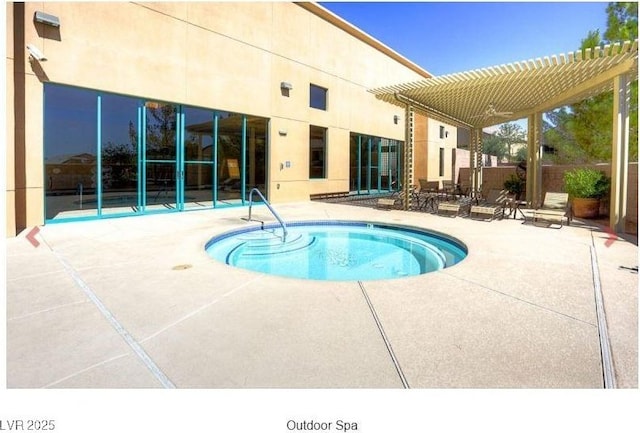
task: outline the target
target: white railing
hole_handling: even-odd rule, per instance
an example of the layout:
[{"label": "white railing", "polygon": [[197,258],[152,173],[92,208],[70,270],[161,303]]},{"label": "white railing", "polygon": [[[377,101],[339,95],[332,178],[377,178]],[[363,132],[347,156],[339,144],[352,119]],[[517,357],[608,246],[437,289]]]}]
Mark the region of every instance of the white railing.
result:
[{"label": "white railing", "polygon": [[251,221],[252,210],[253,198],[253,194],[257,193],[267,207],[280,224],[282,228],[283,232],[283,243],[286,242],[286,237],[288,233],[286,225],[278,213],[274,210],[270,204],[258,188],[254,188],[250,190],[249,198],[249,202],[248,221]]}]

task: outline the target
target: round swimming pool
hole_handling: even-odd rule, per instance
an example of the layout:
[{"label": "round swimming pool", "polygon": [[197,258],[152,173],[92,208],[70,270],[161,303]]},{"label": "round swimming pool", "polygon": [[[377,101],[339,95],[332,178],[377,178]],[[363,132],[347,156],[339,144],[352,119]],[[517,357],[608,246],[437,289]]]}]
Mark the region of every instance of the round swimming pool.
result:
[{"label": "round swimming pool", "polygon": [[226,264],[258,272],[294,278],[321,280],[370,280],[398,278],[431,272],[455,265],[466,257],[467,249],[462,242],[441,233],[416,228],[363,222],[341,221],[287,222],[288,233],[283,241],[283,229],[277,223],[229,232],[214,237],[204,247],[209,256]]}]

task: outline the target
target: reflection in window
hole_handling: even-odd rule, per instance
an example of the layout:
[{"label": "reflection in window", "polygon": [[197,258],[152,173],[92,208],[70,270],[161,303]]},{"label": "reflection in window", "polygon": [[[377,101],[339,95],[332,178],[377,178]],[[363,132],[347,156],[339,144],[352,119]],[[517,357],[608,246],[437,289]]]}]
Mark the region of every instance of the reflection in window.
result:
[{"label": "reflection in window", "polygon": [[185,121],[184,144],[184,209],[213,208],[214,197],[213,193],[214,181],[214,164],[214,140],[215,120],[213,111],[199,108],[185,107],[183,110]]},{"label": "reflection in window", "polygon": [[217,151],[218,149],[217,162],[218,189],[217,196],[219,201],[228,204],[230,204],[242,198],[242,182],[241,173],[244,168],[242,164],[243,126],[243,117],[241,114],[225,112],[218,112],[218,136]]},{"label": "reflection in window", "polygon": [[310,179],[321,179],[326,178],[326,168],[325,164],[326,158],[326,128],[310,125],[310,170],[309,175]]},{"label": "reflection in window", "polygon": [[[246,194],[249,194],[252,188],[257,188],[266,196],[268,192],[266,188],[267,147],[267,135],[268,119],[251,116],[247,116],[246,161]],[[256,194],[253,199],[258,199]]]},{"label": "reflection in window", "polygon": [[145,102],[137,98],[46,83],[44,89],[44,151],[46,220],[65,218],[154,212],[158,211],[211,208],[217,204],[238,204],[243,202],[251,188],[258,187],[266,196],[268,119],[240,114],[152,101]]},{"label": "reflection in window", "polygon": [[402,142],[395,140],[359,134],[350,133],[350,190],[362,194],[369,194],[373,191],[393,191],[401,189]]},{"label": "reflection in window", "polygon": [[106,94],[101,97],[101,122],[102,210],[111,209],[111,212],[132,212],[139,207],[137,191],[139,173],[138,156],[137,111],[140,103],[138,99],[119,95]]},{"label": "reflection in window", "polygon": [[97,92],[45,83],[44,91],[44,154],[45,176],[45,198],[46,219],[96,215],[97,203],[97,165],[96,144],[97,130],[96,120],[97,114]]},{"label": "reflection in window", "polygon": [[322,110],[327,110],[327,89],[311,84],[310,87],[310,107]]},{"label": "reflection in window", "polygon": [[144,202],[145,210],[156,210],[163,211],[176,208],[178,199],[177,160],[177,105],[150,101],[145,103],[146,113],[146,148],[145,183],[146,198]]},{"label": "reflection in window", "polygon": [[146,156],[147,160],[170,160],[172,161],[176,159],[176,113],[177,109],[175,105],[156,102],[146,102]]}]

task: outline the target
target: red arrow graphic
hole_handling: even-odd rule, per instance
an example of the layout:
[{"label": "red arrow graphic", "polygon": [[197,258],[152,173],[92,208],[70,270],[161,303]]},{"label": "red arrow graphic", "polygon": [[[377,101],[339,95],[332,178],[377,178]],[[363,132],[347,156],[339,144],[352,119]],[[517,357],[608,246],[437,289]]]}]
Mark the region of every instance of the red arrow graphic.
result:
[{"label": "red arrow graphic", "polygon": [[40,244],[38,240],[34,237],[39,233],[39,229],[36,225],[26,236],[26,238],[34,247],[38,247]]},{"label": "red arrow graphic", "polygon": [[606,226],[605,225],[604,231],[609,235],[607,239],[604,244],[607,248],[611,246],[618,238],[616,234],[610,227]]}]

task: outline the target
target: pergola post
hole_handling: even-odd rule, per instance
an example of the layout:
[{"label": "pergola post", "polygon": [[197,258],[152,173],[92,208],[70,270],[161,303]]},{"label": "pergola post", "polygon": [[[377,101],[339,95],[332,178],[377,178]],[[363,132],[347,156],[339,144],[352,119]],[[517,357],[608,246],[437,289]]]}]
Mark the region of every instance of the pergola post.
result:
[{"label": "pergola post", "polygon": [[614,77],[614,86],[612,146],[610,212],[609,227],[617,233],[624,232],[626,223],[628,178],[629,136],[629,115],[630,93],[629,78],[627,74],[622,74]]},{"label": "pergola post", "polygon": [[528,116],[528,141],[526,189],[526,200],[529,207],[538,208],[542,201],[542,167],[541,163],[542,131],[542,113],[539,112]]},{"label": "pergola post", "polygon": [[407,103],[405,106],[405,139],[404,162],[405,169],[404,172],[404,179],[403,192],[404,196],[403,205],[403,210],[409,210],[411,206],[411,201],[412,197],[411,190],[414,183],[413,174],[413,160],[415,140],[414,133],[414,107]]},{"label": "pergola post", "polygon": [[471,195],[475,198],[480,190],[482,183],[482,130],[479,128],[474,128],[471,132],[470,161],[470,175]]}]

